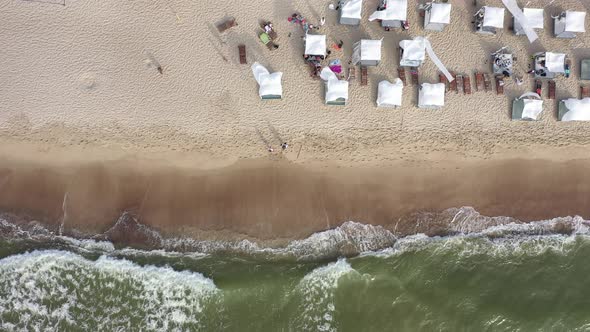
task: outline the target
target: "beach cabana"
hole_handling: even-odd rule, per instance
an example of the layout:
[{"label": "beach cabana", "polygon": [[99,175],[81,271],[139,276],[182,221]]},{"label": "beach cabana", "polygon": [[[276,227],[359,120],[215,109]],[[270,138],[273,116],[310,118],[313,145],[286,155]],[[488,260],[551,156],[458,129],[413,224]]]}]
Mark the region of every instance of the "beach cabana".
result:
[{"label": "beach cabana", "polygon": [[402,101],[403,83],[398,77],[393,84],[386,80],[381,81],[378,85],[378,96],[376,102],[378,107],[395,108],[402,105]]},{"label": "beach cabana", "polygon": [[496,29],[502,29],[504,25],[504,15],[505,9],[497,7],[483,6],[475,15],[475,27],[477,33],[488,34],[495,34],[497,33]]},{"label": "beach cabana", "polygon": [[566,72],[570,70],[566,67],[567,65],[566,55],[562,53],[543,52],[539,52],[533,56],[534,60],[535,78],[547,78],[551,79],[560,74],[566,74]]},{"label": "beach cabana", "polygon": [[325,57],[327,48],[326,45],[326,36],[324,35],[306,34],[305,45],[305,55]]},{"label": "beach cabana", "polygon": [[590,98],[578,99],[570,98],[559,102],[558,120],[562,121],[590,121]]},{"label": "beach cabana", "polygon": [[554,18],[554,33],[557,38],[575,38],[577,33],[581,32],[585,32],[585,22],[586,12],[571,11],[567,11]]},{"label": "beach cabana", "polygon": [[359,25],[362,17],[362,0],[347,0],[341,5],[340,12],[340,24],[347,25]]},{"label": "beach cabana", "polygon": [[[537,8],[523,8],[523,14],[527,21],[528,25],[531,29],[544,29],[544,10]],[[526,33],[524,28],[520,21],[514,16],[514,31],[516,35],[525,35]]]},{"label": "beach cabana", "polygon": [[522,95],[514,100],[512,106],[512,120],[527,120],[532,121],[537,120],[543,109],[543,102],[538,94],[533,92],[529,92]]},{"label": "beach cabana", "polygon": [[443,31],[445,26],[449,24],[451,19],[451,3],[430,3],[425,9],[424,28],[427,30]]},{"label": "beach cabana", "polygon": [[320,76],[325,82],[325,103],[328,105],[346,105],[348,98],[348,81],[344,80],[339,80],[335,73],[330,69],[330,68],[326,67],[322,69]]},{"label": "beach cabana", "polygon": [[585,80],[590,80],[590,59],[583,59],[582,61],[581,59],[580,72],[580,79]]},{"label": "beach cabana", "polygon": [[360,41],[354,44],[352,58],[352,63],[356,65],[359,64],[362,66],[376,66],[381,62],[382,39],[378,40],[361,39]]},{"label": "beach cabana", "polygon": [[392,27],[396,28],[403,27],[403,25],[407,20],[407,0],[382,0],[380,5],[377,11],[376,11],[369,17],[369,21],[377,20],[381,20],[381,25],[386,28]]},{"label": "beach cabana", "polygon": [[425,43],[425,38],[416,38],[412,40],[403,40],[399,42],[400,48],[400,66],[420,67],[425,59],[426,50]]},{"label": "beach cabana", "polygon": [[419,89],[419,93],[418,108],[431,108],[436,109],[440,108],[444,105],[444,101],[445,91],[446,87],[444,83],[437,83],[433,84],[427,83],[423,83]]},{"label": "beach cabana", "polygon": [[259,85],[259,96],[263,99],[282,99],[282,86],[281,82],[282,76],[282,72],[269,73],[269,71],[263,66],[257,62],[256,62],[251,66],[255,79]]},{"label": "beach cabana", "polygon": [[513,55],[508,51],[506,47],[504,47],[499,50],[493,53],[492,54],[492,67],[494,75],[501,75],[505,77],[512,76],[513,70]]}]

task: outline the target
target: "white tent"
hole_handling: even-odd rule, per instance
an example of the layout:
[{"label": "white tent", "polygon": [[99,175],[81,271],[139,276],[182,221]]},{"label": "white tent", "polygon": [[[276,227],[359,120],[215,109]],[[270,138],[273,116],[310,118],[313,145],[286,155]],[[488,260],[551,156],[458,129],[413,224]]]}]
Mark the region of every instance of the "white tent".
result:
[{"label": "white tent", "polygon": [[402,105],[402,99],[403,83],[398,77],[394,84],[386,80],[381,81],[378,85],[377,107],[396,107]]},{"label": "white tent", "polygon": [[561,121],[590,121],[590,98],[579,99],[569,98],[571,99],[561,100],[559,107],[559,117]]},{"label": "white tent", "polygon": [[412,40],[403,40],[399,42],[400,47],[403,51],[402,55],[401,53],[400,64],[402,66],[411,66],[415,67],[420,66],[425,59],[426,50],[425,45],[425,38],[416,38]]},{"label": "white tent", "polygon": [[512,116],[512,120],[537,120],[543,109],[543,102],[538,94],[533,92],[529,92],[522,95],[513,101]]},{"label": "white tent", "polygon": [[357,25],[359,24],[362,17],[362,0],[347,0],[341,7],[340,24]]},{"label": "white tent", "polygon": [[359,63],[364,66],[377,66],[381,59],[382,45],[382,39],[377,40],[361,39],[360,41],[354,44],[352,59],[352,61],[355,65]]},{"label": "white tent", "polygon": [[376,11],[369,16],[369,21],[378,20],[382,20],[382,26],[401,27],[401,22],[407,20],[407,0],[386,0],[386,9]]},{"label": "white tent", "polygon": [[544,9],[540,8],[524,8],[523,13],[527,20],[529,25],[532,29],[543,29],[544,27]]},{"label": "white tent", "polygon": [[450,23],[451,17],[451,3],[432,3],[425,13],[425,29],[431,30],[442,31],[445,25]]},{"label": "white tent", "polygon": [[547,52],[545,54],[545,66],[549,72],[558,73],[565,73],[565,59],[566,55],[561,53],[557,53]]},{"label": "white tent", "polygon": [[586,12],[567,11],[554,19],[554,31],[555,35],[559,38],[575,38],[575,34],[579,32],[585,32],[585,22]]},{"label": "white tent", "polygon": [[256,62],[251,66],[255,79],[259,85],[259,94],[262,99],[280,99],[282,96],[282,86],[281,82],[282,76],[282,72],[276,72],[271,74],[266,68],[257,62]]},{"label": "white tent", "polygon": [[[517,13],[517,15],[514,15],[514,31],[516,35],[527,35],[530,42],[534,42],[538,37],[534,29],[544,29],[544,10],[539,8],[524,8],[522,13]],[[526,22],[521,22],[520,14]]]},{"label": "white tent", "polygon": [[321,72],[320,75],[321,78],[326,81],[326,89],[325,98],[326,104],[335,105],[345,105],[348,99],[348,81],[344,80],[339,80],[337,76],[328,67],[324,67]]},{"label": "white tent", "polygon": [[496,7],[484,6],[484,13],[483,26],[486,27],[499,28],[503,28],[504,24],[504,15],[505,9],[503,8]]},{"label": "white tent", "polygon": [[423,108],[439,108],[444,106],[444,101],[445,91],[446,87],[444,83],[439,83],[433,84],[427,83],[423,83],[420,88],[419,95],[418,107]]},{"label": "white tent", "polygon": [[327,47],[326,46],[326,36],[322,35],[306,34],[305,47],[305,53],[303,54],[310,55],[318,55],[325,56]]}]

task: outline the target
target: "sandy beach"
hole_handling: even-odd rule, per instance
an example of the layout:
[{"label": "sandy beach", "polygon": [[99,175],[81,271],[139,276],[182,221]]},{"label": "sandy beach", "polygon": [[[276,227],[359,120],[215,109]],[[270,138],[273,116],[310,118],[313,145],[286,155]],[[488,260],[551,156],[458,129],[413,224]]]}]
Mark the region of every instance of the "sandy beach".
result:
[{"label": "sandy beach", "polygon": [[[61,225],[91,234],[106,231],[124,211],[132,211],[145,223],[165,234],[199,237],[205,232],[224,232],[257,238],[300,238],[349,220],[381,225],[405,235],[421,231],[410,216],[420,211],[440,211],[451,207],[472,206],[487,216],[505,215],[528,221],[573,215],[590,218],[590,183],[586,174],[590,161],[590,123],[556,121],[557,101],[579,95],[579,60],[590,57],[590,33],[571,40],[553,38],[551,16],[565,10],[590,10],[590,4],[584,0],[526,1],[529,7],[545,8],[545,27],[535,44],[509,30],[513,18],[506,12],[505,29],[493,37],[474,34],[471,19],[476,10],[471,1],[453,1],[452,22],[443,32],[423,31],[417,4],[410,1],[408,12],[411,30],[386,32],[375,22],[366,21],[378,2],[364,0],[362,25],[355,27],[337,25],[337,12],[328,9],[328,2],[263,0],[255,5],[240,0],[155,3],[147,1],[54,2],[58,0],[29,1],[17,0],[0,3],[0,78],[0,210],[29,215],[56,228]],[[397,77],[399,40],[426,35],[443,64],[457,73],[491,72],[490,53],[507,45],[518,58],[515,69],[525,76],[531,53],[544,50],[566,52],[573,62],[571,78],[557,77],[557,100],[545,100],[540,122],[510,121],[510,106],[514,98],[534,88],[531,76],[520,87],[509,81],[504,96],[478,91],[471,95],[448,93],[442,110],[417,109],[417,86],[406,86],[401,109],[376,108],[377,84],[384,79],[392,81]],[[326,16],[326,24],[318,32],[328,35],[329,45],[343,39],[343,51],[332,51],[332,57],[348,63],[354,42],[361,38],[384,38],[382,64],[369,69],[369,86],[351,82],[347,107],[324,106],[324,83],[311,79],[303,57],[303,30],[286,19],[297,11],[313,23]],[[250,66],[255,61],[283,74],[283,100],[261,101]],[[270,52],[257,38],[260,20],[271,20],[279,34],[278,49]],[[420,82],[438,82],[438,70],[428,58],[420,72]],[[214,24],[232,15],[240,25],[220,34]],[[237,44],[247,46],[248,65],[239,65]],[[479,5],[501,6],[501,0],[487,0]],[[282,142],[290,144],[286,151],[279,149]]]}]

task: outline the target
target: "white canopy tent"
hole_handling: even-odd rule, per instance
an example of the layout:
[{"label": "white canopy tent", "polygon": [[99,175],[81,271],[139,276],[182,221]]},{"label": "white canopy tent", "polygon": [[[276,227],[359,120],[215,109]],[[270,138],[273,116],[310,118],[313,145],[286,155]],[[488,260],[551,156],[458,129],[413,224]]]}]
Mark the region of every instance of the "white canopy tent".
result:
[{"label": "white canopy tent", "polygon": [[557,38],[575,38],[576,33],[585,32],[585,22],[586,12],[571,11],[567,11],[554,19],[554,32]]},{"label": "white canopy tent", "polygon": [[566,55],[562,53],[558,53],[546,52],[545,55],[545,67],[546,67],[548,71],[555,73],[565,73],[565,59]]},{"label": "white canopy tent", "polygon": [[381,81],[378,85],[378,95],[376,103],[378,107],[397,107],[402,105],[402,101],[403,83],[398,77],[393,84],[386,80]]},{"label": "white canopy tent", "polygon": [[[544,29],[544,9],[536,8],[523,8],[523,14],[527,21],[528,25],[532,29]],[[515,34],[522,35],[526,34],[520,21],[515,17],[514,20],[514,26]]]},{"label": "white canopy tent", "polygon": [[503,28],[504,24],[504,15],[505,9],[503,8],[496,7],[484,6],[484,16],[483,25],[484,27]]},{"label": "white canopy tent", "polygon": [[422,64],[425,58],[425,53],[428,53],[430,59],[434,62],[437,67],[446,77],[449,82],[454,81],[453,77],[435,53],[428,39],[421,37],[416,37],[412,40],[404,40],[400,41],[400,66],[418,67]]},{"label": "white canopy tent", "polygon": [[590,98],[578,99],[572,98],[560,101],[559,106],[559,121],[590,121]]},{"label": "white canopy tent", "polygon": [[341,7],[340,18],[340,24],[353,25],[358,25],[362,17],[362,0],[348,0],[343,3]]},{"label": "white canopy tent", "polygon": [[382,39],[377,40],[361,39],[360,41],[354,44],[352,59],[353,64],[359,64],[363,66],[374,66],[378,65],[381,60],[382,44]]},{"label": "white canopy tent", "polygon": [[446,87],[444,83],[439,83],[433,84],[427,83],[423,83],[420,88],[419,95],[418,107],[423,108],[439,108],[444,106],[444,101],[445,91]]},{"label": "white canopy tent", "polygon": [[282,72],[276,72],[271,74],[266,68],[257,62],[256,62],[251,66],[255,79],[259,85],[259,96],[263,99],[280,99],[282,96],[282,85],[281,81],[282,77]]},{"label": "white canopy tent", "polygon": [[326,104],[331,105],[345,105],[348,100],[348,81],[344,80],[339,80],[335,73],[327,67],[324,67],[320,73],[320,77],[325,81],[326,87],[325,100]]},{"label": "white canopy tent", "polygon": [[326,36],[324,35],[306,34],[305,47],[305,55],[316,55],[325,56],[327,48],[326,45]]},{"label": "white canopy tent", "polygon": [[543,102],[538,94],[533,92],[529,92],[522,95],[518,98],[513,101],[512,114],[512,120],[537,120],[543,109]]},{"label": "white canopy tent", "polygon": [[386,8],[383,10],[378,10],[369,16],[369,21],[380,20],[383,27],[402,27],[402,22],[407,20],[407,0],[386,0]]},{"label": "white canopy tent", "polygon": [[452,7],[450,3],[433,3],[425,10],[425,29],[429,30],[442,31],[446,25],[450,23],[451,17],[451,7]]}]

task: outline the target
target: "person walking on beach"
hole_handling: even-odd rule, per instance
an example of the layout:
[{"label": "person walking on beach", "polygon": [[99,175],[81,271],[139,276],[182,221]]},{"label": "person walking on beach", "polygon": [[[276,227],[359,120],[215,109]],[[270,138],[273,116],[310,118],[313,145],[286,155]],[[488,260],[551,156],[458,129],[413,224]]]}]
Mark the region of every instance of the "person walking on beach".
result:
[{"label": "person walking on beach", "polygon": [[322,27],[324,26],[325,22],[325,17],[322,17],[320,21],[320,22],[319,26]]}]

